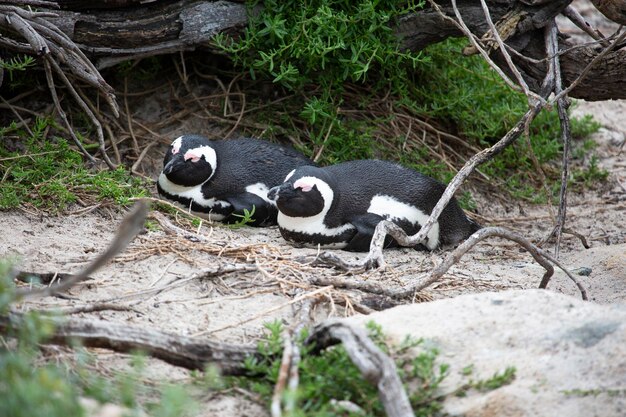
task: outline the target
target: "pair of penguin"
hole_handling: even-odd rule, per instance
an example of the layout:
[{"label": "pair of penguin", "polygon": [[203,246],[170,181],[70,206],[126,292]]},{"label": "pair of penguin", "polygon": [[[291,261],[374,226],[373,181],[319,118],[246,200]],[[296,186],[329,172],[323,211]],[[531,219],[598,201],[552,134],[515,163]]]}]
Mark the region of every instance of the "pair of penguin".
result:
[{"label": "pair of penguin", "polygon": [[[277,223],[283,237],[290,243],[301,246],[343,249],[350,251],[368,251],[376,225],[383,220],[389,220],[399,225],[409,235],[416,234],[429,216],[445,189],[444,184],[417,172],[388,161],[376,160],[350,161],[327,167],[318,167],[306,157],[290,148],[256,139],[210,140],[200,135],[184,135],[174,140],[165,155],[163,169],[157,181],[159,195],[207,219],[234,223],[250,212],[253,226],[269,226]],[[452,199],[428,234],[424,247],[430,251],[442,246],[455,246],[481,227],[467,217],[456,201]],[[397,246],[396,242],[389,238],[386,247]]]}]

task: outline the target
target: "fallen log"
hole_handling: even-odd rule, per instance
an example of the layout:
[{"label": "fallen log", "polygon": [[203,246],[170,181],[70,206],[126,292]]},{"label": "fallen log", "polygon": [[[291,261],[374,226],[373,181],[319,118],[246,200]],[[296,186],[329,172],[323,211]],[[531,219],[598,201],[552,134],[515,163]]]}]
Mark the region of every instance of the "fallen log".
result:
[{"label": "fallen log", "polygon": [[[203,370],[209,365],[215,365],[223,375],[242,375],[247,373],[244,364],[245,359],[258,354],[255,346],[248,346],[223,343],[211,340],[195,338],[130,325],[99,320],[49,318],[56,326],[54,332],[43,343],[73,346],[78,342],[85,347],[105,348],[118,352],[126,353],[140,351],[171,364],[193,370]],[[24,318],[22,314],[12,313],[0,317],[0,332],[4,334],[24,326]]]},{"label": "fallen log", "polygon": [[[210,43],[217,33],[241,34],[247,24],[247,12],[245,4],[231,1],[181,0],[174,2],[125,0],[86,2],[67,0],[52,1],[59,9],[41,7],[41,11],[56,14],[45,18],[58,27],[100,68],[108,67],[125,60],[202,48],[218,52]],[[538,94],[548,67],[543,44],[543,27],[570,6],[571,0],[536,1],[530,0],[492,0],[487,2],[493,20],[499,28],[507,29],[506,44],[517,52],[514,58],[531,90]],[[602,59],[570,93],[571,97],[590,100],[623,99],[626,95],[626,50],[618,48]],[[417,51],[447,38],[463,36],[454,24],[441,18],[434,9],[427,7],[398,20],[395,29],[405,49]],[[601,50],[599,45],[575,45],[561,37],[559,47],[564,85],[568,85],[580,76],[584,68]],[[479,3],[471,0],[461,0],[457,2],[460,13],[470,30],[479,37],[489,33],[489,26]],[[0,33],[8,35],[0,44],[10,49],[28,51],[17,35],[7,31],[7,25],[0,20]],[[451,5],[447,2],[439,0],[438,3],[447,16],[454,17]],[[506,71],[506,66],[496,48],[492,53],[497,63]],[[0,6],[0,17],[4,10],[13,6]],[[16,6],[25,2],[13,1]]]}]

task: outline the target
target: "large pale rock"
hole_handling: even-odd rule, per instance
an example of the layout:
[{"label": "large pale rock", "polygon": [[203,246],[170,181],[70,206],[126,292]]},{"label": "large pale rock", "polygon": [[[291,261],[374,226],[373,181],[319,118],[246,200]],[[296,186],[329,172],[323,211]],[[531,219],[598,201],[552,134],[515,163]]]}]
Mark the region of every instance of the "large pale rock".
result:
[{"label": "large pale rock", "polygon": [[486,393],[471,391],[467,397],[461,398],[449,395],[445,403],[445,410],[452,415],[473,416],[523,417],[587,416],[620,417],[626,416],[626,304],[599,305],[545,290],[514,290],[505,292],[468,295],[426,303],[402,306],[367,316],[354,317],[346,320],[361,326],[371,320],[381,325],[385,334],[394,342],[400,343],[408,333],[414,337],[427,339],[425,343],[440,349],[439,360],[452,366],[443,388],[444,392],[451,392],[463,382],[461,370],[470,364],[474,364],[473,379],[486,379],[510,366],[517,367],[516,379],[510,384]]}]

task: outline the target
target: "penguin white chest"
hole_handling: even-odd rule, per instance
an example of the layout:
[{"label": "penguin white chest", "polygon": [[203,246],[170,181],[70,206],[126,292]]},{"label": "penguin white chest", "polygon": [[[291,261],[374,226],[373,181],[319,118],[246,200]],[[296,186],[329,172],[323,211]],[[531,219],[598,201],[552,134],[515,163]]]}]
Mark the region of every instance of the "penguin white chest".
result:
[{"label": "penguin white chest", "polygon": [[308,217],[290,217],[279,211],[278,216],[278,223],[280,227],[291,231],[305,234],[314,235],[318,234],[323,236],[332,237],[341,235],[344,232],[354,228],[351,224],[347,224],[337,227],[328,227],[324,222],[324,215],[320,215]]},{"label": "penguin white chest", "polygon": [[[231,206],[229,202],[213,198],[205,198],[201,189],[203,184],[195,186],[189,187],[179,185],[172,182],[167,178],[165,174],[161,173],[158,180],[160,187],[167,193],[171,195],[188,199],[194,203],[209,209],[216,208],[227,208]],[[221,214],[212,212],[206,213],[194,212],[201,217],[207,218],[208,220],[219,221],[223,220],[225,216]],[[174,202],[185,209],[190,209],[179,202]]]},{"label": "penguin white chest", "polygon": [[[421,227],[428,220],[429,215],[418,208],[400,201],[394,197],[389,195],[377,194],[372,199],[367,212],[379,215],[387,220],[394,221],[402,220],[407,221],[414,225],[419,224]],[[439,240],[439,225],[437,221],[431,229],[427,236],[428,240],[425,245],[429,249],[433,250],[438,246]]]}]

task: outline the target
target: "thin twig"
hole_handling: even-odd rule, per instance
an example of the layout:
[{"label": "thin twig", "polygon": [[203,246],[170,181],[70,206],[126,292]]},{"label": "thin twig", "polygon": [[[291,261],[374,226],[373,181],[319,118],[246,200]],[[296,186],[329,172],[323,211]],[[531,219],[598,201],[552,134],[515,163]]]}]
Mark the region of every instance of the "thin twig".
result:
[{"label": "thin twig", "polygon": [[[518,83],[526,97],[535,99],[540,98],[531,92],[523,77],[513,62],[497,29],[491,18],[490,12],[485,0],[480,0],[481,5],[487,22],[491,30],[491,34],[496,40],[500,48],[500,51],[506,62],[510,70],[514,75]],[[455,8],[455,13],[460,20],[460,14],[457,9],[455,0],[452,0],[453,7]]]},{"label": "thin twig", "polygon": [[515,91],[521,91],[521,87],[516,84],[499,68],[480,44],[479,44],[474,35],[462,19],[455,0],[451,0],[457,20],[450,17],[443,12],[438,4],[433,0],[428,0],[430,4],[438,13],[443,19],[452,23],[462,32],[479,52],[494,71],[496,71],[498,74],[507,85]]},{"label": "thin twig", "polygon": [[330,286],[326,286],[318,289],[301,295],[289,301],[268,309],[251,317],[237,322],[232,324],[227,325],[214,329],[199,332],[193,335],[195,337],[220,332],[227,329],[240,326],[265,316],[268,314],[279,310],[295,303],[297,303],[307,298],[315,297],[322,293],[327,292],[333,288]]},{"label": "thin twig", "polygon": [[[561,127],[561,137],[563,144],[563,151],[561,173],[561,183],[559,197],[559,208],[556,223],[551,235],[556,235],[555,256],[558,260],[560,248],[563,228],[566,220],[567,200],[567,185],[569,177],[569,164],[571,137],[570,121],[567,112],[567,96],[563,96],[557,100],[557,109]],[[553,21],[546,26],[546,32],[548,53],[554,56],[558,46],[558,30],[555,22]],[[559,58],[555,56],[552,67],[554,74],[555,85],[554,86],[554,93],[558,96],[562,90],[562,79]]]},{"label": "thin twig", "polygon": [[556,102],[570,93],[579,83],[583,81],[591,69],[619,44],[626,39],[626,31],[624,31],[610,46],[606,48],[600,53],[590,61],[580,74],[570,85],[550,100],[550,104],[556,103]]},{"label": "thin twig", "polygon": [[594,30],[589,24],[580,14],[573,6],[569,5],[561,13],[568,18],[573,23],[582,30],[595,40],[599,42],[603,47],[608,47],[609,43],[600,32],[596,29]]},{"label": "thin twig", "polygon": [[106,149],[102,125],[89,107],[80,96],[70,81],[55,60],[50,57],[49,56],[48,61],[57,74],[61,79],[78,105],[81,107],[96,128],[96,132],[99,144],[100,151],[105,162],[110,169],[115,169],[116,167],[109,158]]}]

